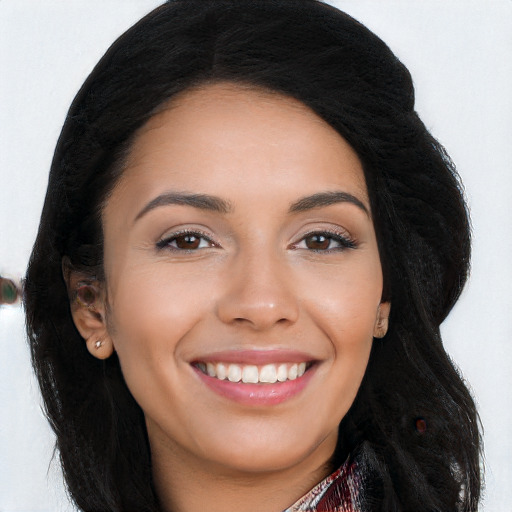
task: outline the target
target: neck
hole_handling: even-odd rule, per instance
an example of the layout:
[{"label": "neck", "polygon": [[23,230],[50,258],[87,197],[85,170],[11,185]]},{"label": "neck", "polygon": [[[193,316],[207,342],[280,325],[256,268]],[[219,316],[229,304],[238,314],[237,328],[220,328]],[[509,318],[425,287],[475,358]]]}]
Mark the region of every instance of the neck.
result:
[{"label": "neck", "polygon": [[163,512],[224,512],[228,510],[237,510],[237,512],[281,512],[292,505],[318,483],[333,471],[330,461],[337,440],[328,436],[314,451],[292,467],[277,470],[252,472],[242,471],[211,461],[200,460],[192,454],[168,442],[160,443],[154,439],[151,445],[154,484]]}]

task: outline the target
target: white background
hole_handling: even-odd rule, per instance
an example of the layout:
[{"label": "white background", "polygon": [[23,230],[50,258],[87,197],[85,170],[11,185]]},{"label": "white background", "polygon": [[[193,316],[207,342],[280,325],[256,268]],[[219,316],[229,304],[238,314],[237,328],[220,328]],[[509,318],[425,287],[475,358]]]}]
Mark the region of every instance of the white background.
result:
[{"label": "white background", "polygon": [[[411,71],[416,85],[417,109],[428,127],[445,146],[462,174],[473,218],[474,242],[472,277],[459,303],[443,326],[445,345],[473,390],[485,429],[486,472],[487,488],[481,510],[488,512],[512,511],[512,375],[512,344],[509,339],[512,331],[512,211],[510,207],[512,185],[512,0],[402,0],[340,0],[331,2],[356,17],[385,40]],[[153,0],[0,0],[0,274],[17,278],[24,273],[40,215],[52,153],[69,104],[88,73],[114,39],[144,14],[162,2]],[[53,438],[42,415],[37,387],[31,373],[20,306],[0,308],[0,511],[70,511],[57,461],[51,462]]]}]

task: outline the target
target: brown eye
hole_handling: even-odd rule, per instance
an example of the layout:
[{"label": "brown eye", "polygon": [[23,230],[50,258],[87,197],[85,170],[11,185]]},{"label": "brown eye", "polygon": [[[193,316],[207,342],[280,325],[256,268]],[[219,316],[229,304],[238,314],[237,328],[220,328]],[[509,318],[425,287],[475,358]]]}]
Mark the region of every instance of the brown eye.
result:
[{"label": "brown eye", "polygon": [[215,246],[215,245],[207,236],[194,232],[184,232],[175,234],[163,239],[157,243],[157,248],[161,249],[166,248],[173,250],[192,251]]},{"label": "brown eye", "polygon": [[335,251],[342,251],[346,249],[353,249],[357,247],[357,243],[346,235],[327,232],[315,232],[307,235],[293,248],[298,249],[305,249],[318,252],[324,252],[329,253]]},{"label": "brown eye", "polygon": [[307,249],[318,250],[325,250],[329,249],[330,243],[331,245],[332,238],[322,234],[316,234],[308,236],[304,239]]},{"label": "brown eye", "polygon": [[201,238],[192,234],[185,234],[179,236],[174,239],[175,245],[178,249],[191,250],[199,248],[201,240]]}]

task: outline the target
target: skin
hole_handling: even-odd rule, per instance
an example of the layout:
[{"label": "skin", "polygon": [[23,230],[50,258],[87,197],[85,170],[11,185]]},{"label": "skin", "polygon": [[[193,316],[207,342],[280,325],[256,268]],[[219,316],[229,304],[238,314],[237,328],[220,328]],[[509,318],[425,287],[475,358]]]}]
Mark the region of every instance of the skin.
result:
[{"label": "skin", "polygon": [[[138,132],[122,175],[103,211],[106,283],[97,283],[97,299],[92,307],[74,306],[74,319],[92,354],[103,359],[116,350],[129,389],[144,411],[152,453],[155,485],[164,510],[192,512],[207,510],[280,511],[291,505],[332,470],[329,463],[336,444],[338,425],[355,398],[367,365],[373,338],[385,335],[390,304],[381,302],[382,272],[363,170],[356,154],[337,132],[300,102],[281,95],[225,83],[210,85],[181,94]],[[213,352],[244,350],[298,350],[316,361],[307,385],[300,393],[276,405],[239,404],[214,392],[203,383],[190,363]],[[158,196],[171,192],[215,195],[230,205],[230,212],[211,211],[182,204],[148,205]],[[290,213],[290,206],[303,197],[328,192],[349,194],[362,204],[344,201]],[[184,238],[171,238],[182,230],[200,231],[197,248],[184,250]],[[332,233],[325,239],[314,238],[317,233]]]}]

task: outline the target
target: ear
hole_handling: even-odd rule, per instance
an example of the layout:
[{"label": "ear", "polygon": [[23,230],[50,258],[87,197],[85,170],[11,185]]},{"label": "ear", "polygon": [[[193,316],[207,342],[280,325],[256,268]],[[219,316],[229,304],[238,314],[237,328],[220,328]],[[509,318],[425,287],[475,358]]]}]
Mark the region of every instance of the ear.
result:
[{"label": "ear", "polygon": [[99,359],[105,359],[111,356],[114,350],[113,342],[107,330],[105,311],[105,294],[103,284],[82,272],[73,269],[68,259],[64,258],[62,263],[63,275],[67,286],[73,320],[76,327],[86,344],[88,351],[95,357]]},{"label": "ear", "polygon": [[374,327],[374,338],[382,338],[386,335],[388,328],[388,323],[391,306],[391,302],[381,302],[378,307],[377,312],[377,316],[376,321]]}]

